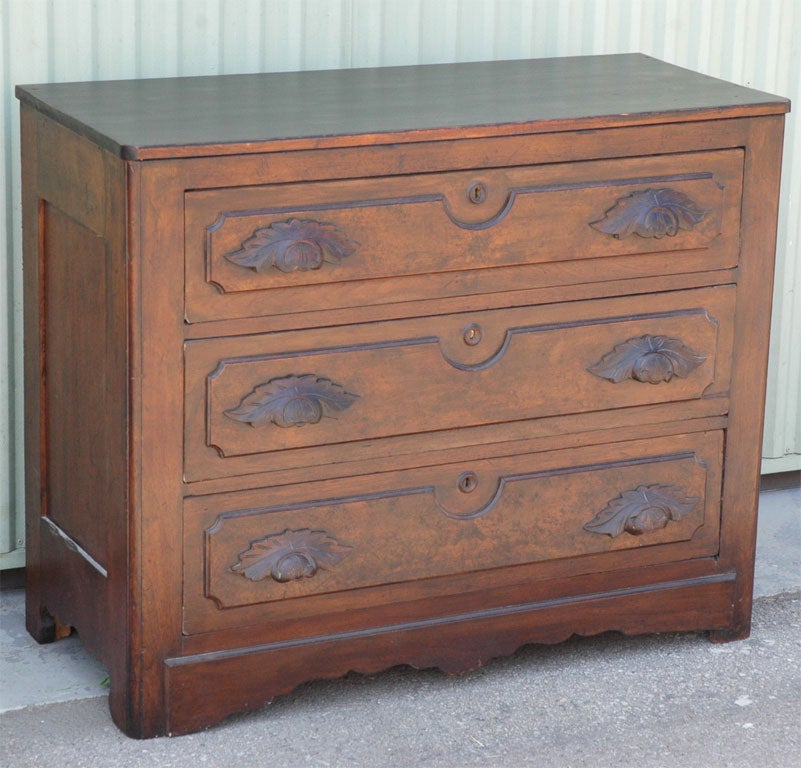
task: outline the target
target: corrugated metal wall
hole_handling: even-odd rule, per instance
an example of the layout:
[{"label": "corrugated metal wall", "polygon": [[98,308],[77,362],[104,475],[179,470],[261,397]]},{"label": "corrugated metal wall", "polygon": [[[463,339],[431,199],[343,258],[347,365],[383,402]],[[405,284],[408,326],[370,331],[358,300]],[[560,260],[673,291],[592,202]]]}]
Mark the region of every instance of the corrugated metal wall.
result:
[{"label": "corrugated metal wall", "polygon": [[[0,0],[0,60],[2,148],[0,199],[0,303],[0,568],[22,565],[22,371],[18,109],[13,97],[13,84],[22,83],[369,66],[640,51],[686,67],[793,98],[796,110],[801,109],[801,0]],[[801,469],[801,122],[791,114],[786,143],[776,294],[763,471]]]}]

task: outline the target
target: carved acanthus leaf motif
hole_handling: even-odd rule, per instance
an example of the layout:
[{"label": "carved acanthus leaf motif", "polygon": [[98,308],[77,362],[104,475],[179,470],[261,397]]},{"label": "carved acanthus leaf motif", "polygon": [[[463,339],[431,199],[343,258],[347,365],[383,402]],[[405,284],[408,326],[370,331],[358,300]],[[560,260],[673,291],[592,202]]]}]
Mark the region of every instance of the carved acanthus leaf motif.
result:
[{"label": "carved acanthus leaf motif", "polygon": [[279,534],[274,534],[253,542],[248,550],[239,555],[239,561],[232,566],[232,570],[253,581],[261,580],[269,576],[278,582],[286,582],[314,576],[318,570],[327,570],[340,562],[354,548],[343,544],[322,530],[313,531],[309,529],[292,530],[288,529]]},{"label": "carved acanthus leaf motif", "polygon": [[283,272],[317,270],[326,262],[336,264],[354,252],[358,244],[344,236],[334,225],[310,220],[292,219],[284,222],[275,222],[268,226],[256,229],[250,238],[244,241],[239,250],[225,254],[225,258],[235,264],[260,272],[272,266]]},{"label": "carved acanthus leaf motif", "polygon": [[674,377],[685,377],[705,361],[707,356],[697,353],[678,339],[657,335],[644,335],[626,341],[616,346],[596,363],[586,369],[595,375],[616,383],[629,379],[653,384],[670,381]]},{"label": "carved acanthus leaf motif", "polygon": [[694,509],[700,500],[700,497],[688,497],[679,487],[655,484],[647,486],[640,486],[633,490],[626,491],[611,501],[596,515],[594,519],[583,526],[585,530],[595,533],[606,534],[613,538],[624,532],[635,535],[663,528],[671,521],[679,520]]},{"label": "carved acanthus leaf motif", "polygon": [[358,395],[348,392],[339,384],[314,374],[302,374],[276,378],[255,387],[253,391],[243,398],[238,407],[224,411],[225,415],[234,420],[251,424],[255,427],[270,422],[280,427],[302,426],[319,422],[324,417],[330,417],[347,408],[357,399]]},{"label": "carved acanthus leaf motif", "polygon": [[664,236],[675,236],[680,229],[689,230],[702,221],[709,211],[702,208],[684,193],[667,188],[660,188],[635,192],[618,200],[614,206],[607,211],[603,219],[589,223],[593,228],[618,238],[623,238],[633,233],[645,238],[660,238]]}]

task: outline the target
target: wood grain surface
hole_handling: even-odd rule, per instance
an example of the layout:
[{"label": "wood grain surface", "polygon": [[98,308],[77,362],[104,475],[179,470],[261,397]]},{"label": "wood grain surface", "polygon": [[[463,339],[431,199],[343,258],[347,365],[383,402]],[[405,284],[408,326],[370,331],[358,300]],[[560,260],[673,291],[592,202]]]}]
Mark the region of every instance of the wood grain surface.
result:
[{"label": "wood grain surface", "polygon": [[638,54],[621,55],[269,74],[112,81],[101,83],[18,86],[16,96],[123,157],[134,159],[198,156],[266,151],[271,144],[286,149],[370,143],[369,135],[381,135],[380,144],[432,138],[477,137],[564,129],[637,124],[786,112],[787,100],[711,78]]},{"label": "wood grain surface", "polygon": [[270,700],[305,681],[406,663],[462,673],[528,642],[557,642],[577,633],[709,630],[716,642],[746,637],[750,626],[756,510],[784,100],[629,54],[619,56],[343,71],[19,87],[22,106],[26,401],[27,627],[38,642],[54,641],[56,624],[71,625],[109,668],[111,716],[124,732],[138,738],[191,732]]}]

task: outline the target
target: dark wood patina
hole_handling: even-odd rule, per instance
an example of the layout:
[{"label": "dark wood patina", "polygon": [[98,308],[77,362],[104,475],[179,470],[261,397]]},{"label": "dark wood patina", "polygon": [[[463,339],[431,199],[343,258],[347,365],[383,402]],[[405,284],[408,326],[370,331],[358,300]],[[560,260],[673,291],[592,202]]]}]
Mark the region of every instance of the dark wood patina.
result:
[{"label": "dark wood patina", "polygon": [[463,673],[529,642],[557,643],[575,633],[708,630],[717,641],[747,637],[750,623],[759,462],[785,101],[636,55],[362,70],[27,86],[16,90],[22,102],[29,632],[41,642],[54,639],[56,622],[77,627],[84,642],[110,668],[110,712],[121,729],[135,737],[187,733],[266,702],[305,681],[403,664]]}]

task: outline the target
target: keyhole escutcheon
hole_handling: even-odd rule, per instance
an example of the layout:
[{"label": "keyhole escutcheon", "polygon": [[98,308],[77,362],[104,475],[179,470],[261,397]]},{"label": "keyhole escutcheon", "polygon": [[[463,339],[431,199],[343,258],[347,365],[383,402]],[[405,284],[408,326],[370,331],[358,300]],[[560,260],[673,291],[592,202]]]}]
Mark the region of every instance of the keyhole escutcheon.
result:
[{"label": "keyhole escutcheon", "polygon": [[486,185],[481,182],[476,182],[469,187],[468,192],[468,197],[471,202],[475,204],[483,203],[487,197],[487,192]]},{"label": "keyhole escutcheon", "polygon": [[471,471],[468,471],[459,476],[458,483],[458,487],[461,492],[465,493],[469,493],[475,490],[478,484],[478,479],[475,473]]},{"label": "keyhole escutcheon", "polygon": [[483,337],[483,332],[481,328],[478,324],[471,324],[465,328],[463,332],[463,340],[466,345],[473,346],[479,344]]}]

